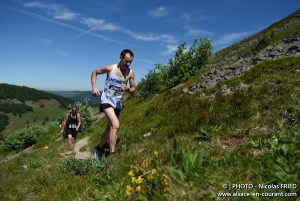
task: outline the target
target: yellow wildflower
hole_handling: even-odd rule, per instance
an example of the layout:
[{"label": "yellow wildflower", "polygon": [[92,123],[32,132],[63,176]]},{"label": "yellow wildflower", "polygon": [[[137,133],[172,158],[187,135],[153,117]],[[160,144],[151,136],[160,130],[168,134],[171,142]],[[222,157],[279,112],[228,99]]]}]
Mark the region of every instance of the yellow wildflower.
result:
[{"label": "yellow wildflower", "polygon": [[131,191],[134,189],[129,185],[127,185],[126,188],[126,190]]},{"label": "yellow wildflower", "polygon": [[136,177],[132,177],[131,179],[132,183],[135,183],[136,179],[137,181]]},{"label": "yellow wildflower", "polygon": [[139,178],[135,180],[136,185],[137,184],[139,184],[143,183],[144,179],[141,177],[137,177]]},{"label": "yellow wildflower", "polygon": [[134,177],[134,173],[133,170],[131,170],[128,172],[128,176]]},{"label": "yellow wildflower", "polygon": [[46,146],[45,145],[44,150],[46,150],[50,147]]},{"label": "yellow wildflower", "polygon": [[168,175],[164,173],[162,176],[163,176],[163,180],[162,183],[164,187],[168,187],[169,185],[168,179]]},{"label": "yellow wildflower", "polygon": [[139,171],[142,171],[140,172],[145,173],[148,167],[149,163],[148,164],[148,159],[146,158],[142,163],[140,169],[139,167]]},{"label": "yellow wildflower", "polygon": [[136,190],[136,192],[140,193],[141,191],[142,190],[140,185],[138,186],[137,186],[135,190]]},{"label": "yellow wildflower", "polygon": [[273,137],[271,138],[276,139],[276,136],[274,135],[271,136]]},{"label": "yellow wildflower", "polygon": [[148,166],[148,159],[147,158],[143,161],[142,166],[142,168],[147,168]]},{"label": "yellow wildflower", "polygon": [[157,169],[152,169],[151,173],[153,176],[157,175],[158,172]]},{"label": "yellow wildflower", "polygon": [[159,157],[159,152],[158,151],[154,151],[153,154],[155,157]]},{"label": "yellow wildflower", "polygon": [[150,175],[147,175],[147,180],[149,181],[153,181],[154,178],[152,174],[148,174]]},{"label": "yellow wildflower", "polygon": [[127,185],[126,188],[125,195],[126,197],[130,197],[133,190],[133,188],[131,186]]}]

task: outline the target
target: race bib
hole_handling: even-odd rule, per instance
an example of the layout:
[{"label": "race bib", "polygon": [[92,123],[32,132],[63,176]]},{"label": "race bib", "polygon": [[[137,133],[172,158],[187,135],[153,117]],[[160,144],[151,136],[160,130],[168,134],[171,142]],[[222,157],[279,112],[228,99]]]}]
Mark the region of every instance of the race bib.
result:
[{"label": "race bib", "polygon": [[69,128],[72,129],[76,128],[76,124],[69,124]]}]

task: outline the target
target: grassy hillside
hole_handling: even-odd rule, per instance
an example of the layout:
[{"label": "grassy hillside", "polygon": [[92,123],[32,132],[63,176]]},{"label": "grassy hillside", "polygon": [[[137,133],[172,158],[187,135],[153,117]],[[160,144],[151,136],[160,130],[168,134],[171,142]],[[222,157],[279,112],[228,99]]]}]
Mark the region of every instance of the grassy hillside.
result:
[{"label": "grassy hillside", "polygon": [[[237,87],[242,82],[248,86],[227,95],[219,95],[213,100],[200,99],[198,94],[182,97],[178,97],[182,90],[169,91],[154,98],[146,100],[131,99],[126,102],[126,106],[121,115],[121,128],[119,132],[120,140],[116,154],[98,163],[88,160],[83,162],[70,158],[64,161],[59,153],[66,148],[66,142],[59,141],[55,142],[57,138],[54,134],[57,128],[50,127],[49,132],[33,149],[32,154],[25,154],[15,160],[0,166],[1,172],[1,194],[5,200],[132,200],[187,200],[232,200],[216,196],[218,192],[237,192],[263,193],[274,192],[299,193],[299,189],[262,189],[256,188],[248,190],[224,189],[224,184],[284,184],[288,183],[300,185],[300,160],[299,156],[300,144],[300,130],[299,126],[300,116],[299,102],[300,98],[300,58],[287,58],[276,61],[269,61],[255,67],[239,78],[223,83],[231,87]],[[103,119],[93,125],[90,130],[80,134],[80,139],[84,136],[90,136],[89,150],[92,149],[105,127],[106,121]],[[140,175],[142,170],[149,174],[142,177],[146,180],[141,186],[141,192],[137,194],[137,183],[133,184],[128,173],[136,175],[138,170]],[[126,186],[136,187],[131,198],[126,198]],[[272,200],[296,200],[296,197],[272,197]],[[269,200],[271,197],[246,197],[250,200]],[[208,94],[218,90],[221,85],[205,92]],[[149,137],[143,136],[150,132]]]},{"label": "grassy hillside", "polygon": [[[64,158],[61,154],[68,150],[67,143],[59,138],[58,132],[59,128],[57,122],[44,126],[48,129],[42,131],[37,143],[14,159],[7,162],[5,153],[0,153],[0,195],[3,200],[94,200],[102,201],[119,200],[191,201],[212,200],[299,200],[300,190],[300,86],[300,57],[287,57],[271,61],[265,61],[253,67],[242,75],[229,80],[220,82],[213,87],[187,95],[182,96],[184,87],[189,86],[214,65],[208,65],[198,70],[196,76],[179,86],[148,98],[134,97],[127,100],[120,116],[121,127],[118,134],[120,140],[115,154],[97,162],[91,159],[78,160],[73,157]],[[254,50],[263,35],[269,35],[262,32],[224,50],[217,54],[209,64],[222,65],[227,57],[240,57],[239,53],[247,53]],[[82,149],[91,151],[105,129],[107,123],[105,118],[94,121],[91,127],[79,133],[77,141],[89,136],[89,142]],[[298,19],[298,11],[267,29],[273,38],[283,33],[282,37],[296,33],[299,27],[294,25],[285,30],[279,28],[292,19]],[[231,193],[258,193],[254,196],[246,196],[224,197]],[[250,184],[254,187],[250,189],[236,189],[234,184]],[[41,109],[37,104],[32,103],[33,109]],[[282,184],[291,184],[290,188],[282,188]],[[272,42],[269,37],[267,43]]]},{"label": "grassy hillside", "polygon": [[61,108],[61,107],[60,103],[55,100],[51,99],[53,100],[41,100],[32,102],[31,100],[30,104],[27,100],[27,104],[30,105],[33,110],[32,112],[28,112],[24,114],[20,117],[21,116],[11,114],[11,113],[6,115],[9,117],[9,124],[8,124],[3,132],[4,135],[16,130],[22,128],[29,126],[32,126],[43,125],[51,121],[56,121],[58,117],[58,116],[63,115],[66,111],[66,109]]}]

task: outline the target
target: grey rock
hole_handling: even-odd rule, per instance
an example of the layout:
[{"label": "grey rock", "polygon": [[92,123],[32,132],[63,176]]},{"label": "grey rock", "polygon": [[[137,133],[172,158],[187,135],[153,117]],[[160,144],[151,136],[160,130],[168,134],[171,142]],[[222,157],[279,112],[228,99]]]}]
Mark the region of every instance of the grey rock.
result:
[{"label": "grey rock", "polygon": [[183,93],[187,93],[189,90],[188,88],[184,88],[183,91]]},{"label": "grey rock", "polygon": [[[197,91],[213,87],[220,81],[229,80],[242,75],[248,70],[255,65],[259,64],[266,60],[275,60],[283,57],[290,56],[300,56],[300,34],[289,37],[280,42],[271,45],[258,52],[256,51],[248,52],[250,53],[239,54],[239,50],[234,50],[225,58],[220,57],[211,66],[211,70],[205,74],[201,75],[198,82],[194,83],[191,87],[183,89],[183,94],[179,95],[181,96],[189,94],[193,94]],[[241,83],[239,87],[233,89],[225,87],[222,87],[221,90],[209,96],[201,95],[200,96],[201,99],[213,99],[217,95],[222,93],[225,94],[229,94],[235,91],[249,86]],[[241,47],[241,49],[245,48],[253,44],[257,44],[258,40],[255,39]],[[268,85],[268,89],[271,93],[276,89],[276,85],[271,83]],[[299,19],[295,20],[286,26],[291,26],[296,23],[300,24],[300,15]],[[280,29],[276,30],[269,34],[274,34],[283,30],[287,27],[281,27]]]}]

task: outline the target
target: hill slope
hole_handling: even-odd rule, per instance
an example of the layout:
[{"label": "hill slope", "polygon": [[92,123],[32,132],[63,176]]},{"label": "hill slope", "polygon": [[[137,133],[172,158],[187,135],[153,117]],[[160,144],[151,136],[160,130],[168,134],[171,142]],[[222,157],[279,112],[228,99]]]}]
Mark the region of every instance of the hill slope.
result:
[{"label": "hill slope", "polygon": [[1,83],[0,84],[0,100],[3,102],[8,99],[13,100],[18,100],[22,102],[29,100],[36,101],[41,99],[45,99],[49,100],[50,99],[54,99],[58,101],[63,107],[65,107],[72,102],[71,100],[63,97],[38,90],[24,86],[19,86]]},{"label": "hill slope", "polygon": [[[300,177],[300,101],[300,58],[297,54],[298,50],[273,59],[267,56],[245,70],[236,70],[244,67],[243,61],[233,69],[232,65],[240,59],[239,51],[232,55],[229,48],[241,47],[237,44],[228,48],[226,54],[214,57],[206,71],[178,87],[147,99],[132,98],[126,101],[126,105],[120,116],[121,127],[118,134],[120,139],[117,149],[117,153],[99,162],[91,160],[77,160],[72,157],[65,159],[59,154],[66,148],[66,142],[59,140],[54,134],[56,127],[49,127],[49,133],[35,146],[30,154],[24,153],[21,157],[0,166],[1,177],[0,192],[4,200],[162,200],[244,200],[245,194],[251,193],[246,199],[253,200],[291,200],[296,200],[299,193]],[[100,119],[90,129],[79,134],[79,138],[90,136],[89,145],[81,151],[92,150],[106,126],[106,119]],[[220,71],[232,68],[235,73],[227,79],[214,79],[218,76],[208,72],[214,71],[218,66]],[[298,38],[297,32],[292,31],[286,37],[259,50],[262,53],[292,36]],[[250,184],[254,187],[250,189],[236,189],[234,184]],[[285,22],[299,19],[297,13],[281,21]],[[298,29],[299,23],[289,28],[285,31]],[[281,184],[294,184],[288,188],[283,188]],[[215,80],[215,84],[207,84],[211,80]],[[237,191],[240,196],[232,197]],[[278,29],[285,24],[278,23]],[[245,52],[252,56],[253,52]],[[230,54],[232,59],[227,60]]]},{"label": "hill slope", "polygon": [[0,132],[5,129],[6,133],[28,126],[45,124],[46,122],[55,120],[57,119],[57,115],[64,111],[63,107],[64,108],[72,102],[72,100],[56,95],[23,86],[19,86],[6,84],[0,84],[0,112],[2,116],[0,123],[1,124],[0,128],[1,128]]}]

